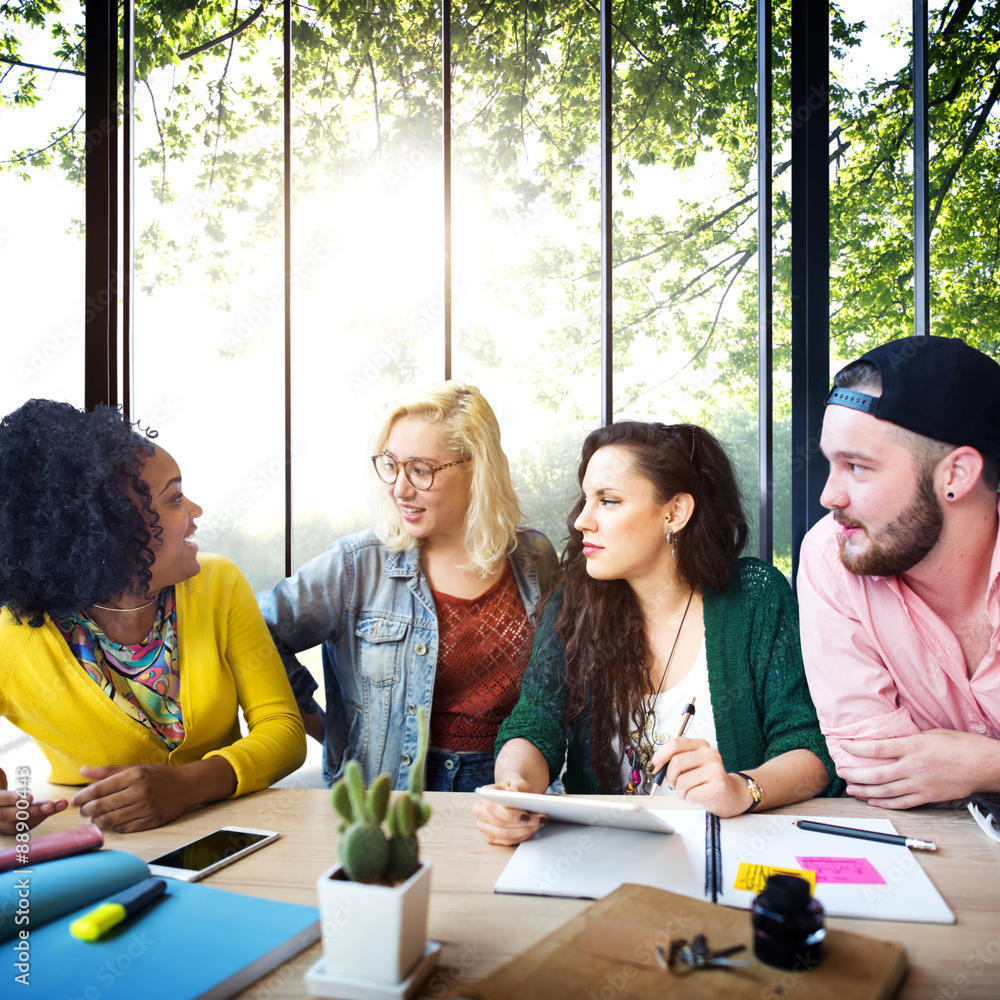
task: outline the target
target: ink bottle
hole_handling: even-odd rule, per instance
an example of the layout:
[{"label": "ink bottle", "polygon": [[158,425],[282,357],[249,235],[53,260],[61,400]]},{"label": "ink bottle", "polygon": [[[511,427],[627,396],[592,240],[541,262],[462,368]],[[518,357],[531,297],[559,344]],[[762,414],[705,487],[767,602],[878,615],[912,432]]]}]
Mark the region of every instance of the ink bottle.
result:
[{"label": "ink bottle", "polygon": [[768,878],[764,891],[755,897],[751,908],[754,937],[754,953],[760,961],[779,968],[809,970],[819,964],[822,956],[822,945],[825,937],[824,912],[821,902],[812,898],[808,881],[796,875],[776,874]]}]

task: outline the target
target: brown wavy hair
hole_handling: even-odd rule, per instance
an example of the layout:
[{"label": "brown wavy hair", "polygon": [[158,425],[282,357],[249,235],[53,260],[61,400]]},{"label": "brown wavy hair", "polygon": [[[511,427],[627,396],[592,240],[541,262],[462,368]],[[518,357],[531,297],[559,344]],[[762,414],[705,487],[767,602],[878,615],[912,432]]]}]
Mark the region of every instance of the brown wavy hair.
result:
[{"label": "brown wavy hair", "polygon": [[[573,526],[585,503],[582,495],[568,518],[569,539],[562,561],[564,588],[562,606],[555,625],[567,653],[567,721],[580,715],[590,693],[593,761],[599,790],[604,793],[620,792],[620,759],[604,751],[616,741],[624,750],[629,730],[644,726],[650,653],[644,616],[634,591],[625,580],[596,580],[589,576],[582,550],[584,536]],[[627,448],[633,455],[633,470],[653,485],[655,502],[662,505],[680,493],[690,494],[695,500],[694,512],[677,539],[676,557],[679,575],[692,587],[724,590],[728,584],[732,562],[742,550],[748,533],[739,489],[729,458],[716,438],[700,426],[623,421],[592,431],[584,443],[578,474],[581,487],[589,462],[598,449],[613,445]]]}]

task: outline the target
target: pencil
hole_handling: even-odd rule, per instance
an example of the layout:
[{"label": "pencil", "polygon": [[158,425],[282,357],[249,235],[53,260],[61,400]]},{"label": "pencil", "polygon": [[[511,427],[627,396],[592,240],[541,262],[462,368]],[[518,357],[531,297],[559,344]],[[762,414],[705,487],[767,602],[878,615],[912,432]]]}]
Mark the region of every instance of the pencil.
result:
[{"label": "pencil", "polygon": [[913,849],[932,851],[936,851],[936,844],[931,841],[849,827],[844,827],[806,820],[794,820],[793,824],[806,831],[831,834],[906,847]]},{"label": "pencil", "polygon": [[[695,696],[691,696],[683,711],[678,731],[674,738],[679,738],[683,736],[689,723],[695,712]],[[665,778],[666,766],[663,766],[657,773],[652,780],[649,795],[650,797],[654,796]]]}]

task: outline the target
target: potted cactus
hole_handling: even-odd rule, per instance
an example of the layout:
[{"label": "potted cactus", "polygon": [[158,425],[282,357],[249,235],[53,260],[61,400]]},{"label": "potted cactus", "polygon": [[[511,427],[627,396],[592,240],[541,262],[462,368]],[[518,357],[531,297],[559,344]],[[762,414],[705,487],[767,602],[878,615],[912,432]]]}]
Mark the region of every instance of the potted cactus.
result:
[{"label": "potted cactus", "polygon": [[316,882],[322,921],[323,959],[327,976],[349,976],[386,983],[402,983],[420,964],[425,954],[431,863],[420,860],[416,831],[428,821],[431,809],[422,797],[428,738],[425,711],[419,710],[420,739],[418,753],[410,774],[409,791],[392,799],[389,776],[380,774],[367,789],[359,764],[350,760],[332,790],[332,803],[340,819],[338,849],[339,864],[323,873]]}]

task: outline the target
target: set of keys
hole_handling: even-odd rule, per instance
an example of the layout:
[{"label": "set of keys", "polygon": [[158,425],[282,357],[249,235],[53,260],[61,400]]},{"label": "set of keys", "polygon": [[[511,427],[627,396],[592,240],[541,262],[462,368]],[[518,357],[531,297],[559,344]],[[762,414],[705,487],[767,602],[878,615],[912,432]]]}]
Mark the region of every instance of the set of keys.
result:
[{"label": "set of keys", "polygon": [[746,944],[739,944],[724,949],[714,950],[709,948],[705,935],[698,933],[689,941],[682,938],[671,943],[668,954],[661,948],[654,949],[657,963],[665,970],[678,975],[685,975],[695,971],[716,967],[749,968],[751,963],[747,960],[728,957],[746,949]]}]

